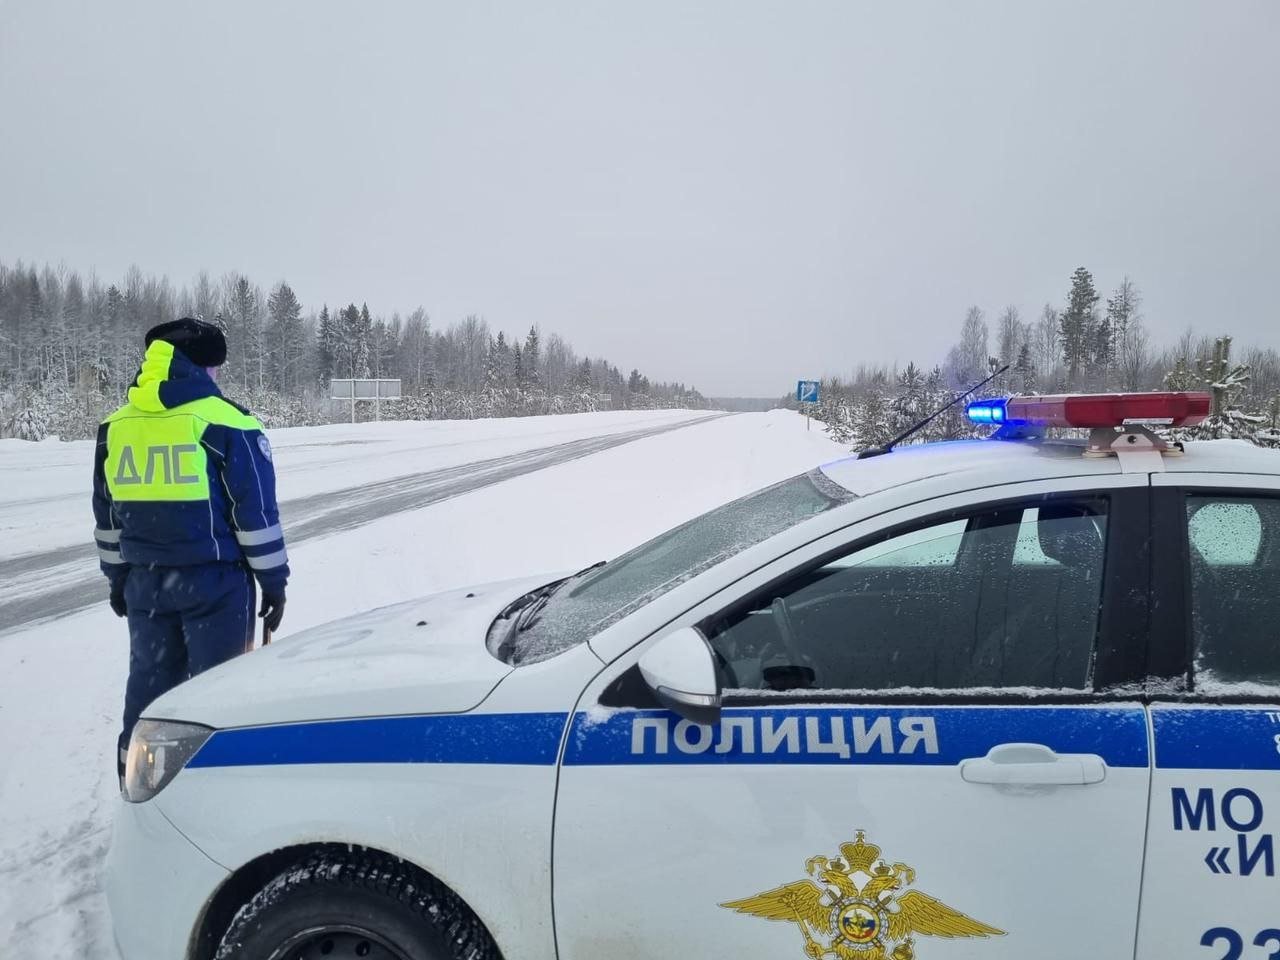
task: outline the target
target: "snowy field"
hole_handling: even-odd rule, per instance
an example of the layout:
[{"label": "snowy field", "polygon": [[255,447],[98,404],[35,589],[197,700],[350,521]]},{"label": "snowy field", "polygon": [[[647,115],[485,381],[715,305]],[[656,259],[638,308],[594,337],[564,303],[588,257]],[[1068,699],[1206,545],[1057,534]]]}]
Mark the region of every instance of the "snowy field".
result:
[{"label": "snowy field", "polygon": [[[729,499],[843,454],[843,449],[787,410],[709,419],[700,411],[608,413],[491,421],[369,424],[273,431],[287,535],[295,525],[303,534],[289,547],[293,575],[280,643],[299,630],[350,613],[465,584],[578,567],[606,558]],[[118,796],[113,759],[127,660],[127,631],[106,606],[106,586],[91,555],[91,444],[0,442],[0,626],[8,608],[10,626],[0,630],[0,956],[76,960],[115,960],[100,874]]]}]

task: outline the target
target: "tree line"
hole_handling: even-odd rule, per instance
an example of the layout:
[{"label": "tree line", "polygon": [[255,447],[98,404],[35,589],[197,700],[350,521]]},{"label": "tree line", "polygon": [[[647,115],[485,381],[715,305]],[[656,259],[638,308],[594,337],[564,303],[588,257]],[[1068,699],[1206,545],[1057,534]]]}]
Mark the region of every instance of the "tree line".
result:
[{"label": "tree line", "polygon": [[[1164,390],[1204,390],[1213,395],[1212,414],[1203,426],[1181,433],[1182,437],[1237,437],[1280,447],[1280,356],[1275,349],[1254,345],[1234,356],[1231,336],[1208,337],[1187,330],[1173,343],[1158,348],[1152,343],[1138,285],[1127,275],[1104,301],[1089,270],[1081,266],[1073,272],[1063,304],[1046,303],[1034,319],[1025,319],[1017,305],[1004,306],[992,324],[983,308],[971,305],[961,322],[959,336],[940,363],[924,366],[909,362],[904,369],[864,363],[847,375],[823,377],[819,401],[811,411],[834,439],[860,449],[886,443],[995,371],[1009,368],[980,392],[987,396],[1076,392],[1122,392]],[[943,440],[985,435],[991,431],[967,422],[961,402],[922,430],[914,440]],[[793,396],[786,405],[797,406]]]},{"label": "tree line", "polygon": [[708,402],[697,390],[679,383],[656,382],[633,368],[628,376],[604,358],[580,357],[562,337],[532,328],[512,338],[475,315],[438,327],[421,306],[404,316],[372,314],[366,302],[307,311],[287,281],[266,291],[243,274],[229,273],[216,280],[203,271],[191,284],[175,290],[167,278],[146,275],[135,265],[117,282],[103,282],[96,275],[20,262],[0,265],[0,435],[37,439],[53,434],[67,440],[91,437],[98,422],[121,402],[139,367],[145,330],[184,314],[218,323],[227,336],[229,352],[219,383],[227,396],[251,408],[268,427],[323,423],[349,416],[348,409],[327,399],[330,378],[400,378],[404,400],[382,406],[382,416],[410,419],[493,417],[582,412],[604,409],[703,408]]}]

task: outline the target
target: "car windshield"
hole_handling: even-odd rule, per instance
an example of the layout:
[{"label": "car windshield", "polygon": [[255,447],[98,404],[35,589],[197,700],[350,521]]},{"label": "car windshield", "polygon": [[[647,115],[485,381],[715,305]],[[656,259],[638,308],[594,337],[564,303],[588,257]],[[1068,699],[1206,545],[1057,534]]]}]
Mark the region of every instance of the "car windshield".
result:
[{"label": "car windshield", "polygon": [[516,666],[545,660],[583,642],[644,605],[725,559],[853,498],[852,494],[815,470],[771,486],[724,505],[664,533],[607,564],[592,568],[554,590],[518,628],[514,623],[529,604],[507,610],[508,616],[495,621],[490,631],[490,645],[505,660]]}]

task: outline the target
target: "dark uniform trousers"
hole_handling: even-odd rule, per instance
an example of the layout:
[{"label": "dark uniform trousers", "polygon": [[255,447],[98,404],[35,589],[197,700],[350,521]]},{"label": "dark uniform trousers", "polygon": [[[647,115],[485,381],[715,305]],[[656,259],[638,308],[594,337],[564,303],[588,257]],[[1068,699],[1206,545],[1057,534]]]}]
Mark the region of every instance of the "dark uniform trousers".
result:
[{"label": "dark uniform trousers", "polygon": [[129,567],[125,589],[130,637],[130,665],[119,749],[123,759],[134,726],[140,714],[157,697],[190,678],[253,648],[255,588],[252,576],[242,563],[212,563],[185,567]]}]

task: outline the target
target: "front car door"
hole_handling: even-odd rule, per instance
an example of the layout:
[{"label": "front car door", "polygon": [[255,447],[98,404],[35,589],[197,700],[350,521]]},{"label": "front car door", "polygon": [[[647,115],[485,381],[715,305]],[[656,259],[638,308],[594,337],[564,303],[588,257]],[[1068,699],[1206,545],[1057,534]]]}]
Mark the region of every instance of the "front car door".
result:
[{"label": "front car door", "polygon": [[1168,474],[1153,477],[1157,606],[1152,641],[1154,770],[1138,951],[1140,958],[1202,957],[1206,960],[1261,960],[1280,957],[1280,895],[1275,834],[1280,830],[1280,482],[1273,476]]},{"label": "front car door", "polygon": [[1083,954],[1131,955],[1134,943],[1149,785],[1147,722],[1142,704],[1101,690],[1142,676],[1149,516],[1146,476],[1127,475],[1106,491],[1067,482],[1027,484],[935,501],[927,517],[916,507],[865,521],[772,564],[670,624],[699,626],[718,655],[729,687],[718,726],[698,726],[652,704],[634,666],[644,643],[610,666],[584,693],[567,740],[558,789],[553,861],[557,939],[562,959],[835,957],[850,960],[934,958],[1075,958]]}]

